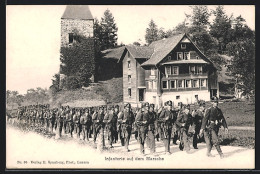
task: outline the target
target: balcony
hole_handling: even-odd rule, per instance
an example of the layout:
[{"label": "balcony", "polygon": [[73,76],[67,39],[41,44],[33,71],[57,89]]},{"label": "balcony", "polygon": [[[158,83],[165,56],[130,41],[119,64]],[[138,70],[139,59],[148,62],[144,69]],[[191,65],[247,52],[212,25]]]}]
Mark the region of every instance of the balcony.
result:
[{"label": "balcony", "polygon": [[163,75],[162,80],[177,79],[187,79],[202,78],[208,78],[208,73],[193,74],[185,73],[186,74],[172,75]]}]

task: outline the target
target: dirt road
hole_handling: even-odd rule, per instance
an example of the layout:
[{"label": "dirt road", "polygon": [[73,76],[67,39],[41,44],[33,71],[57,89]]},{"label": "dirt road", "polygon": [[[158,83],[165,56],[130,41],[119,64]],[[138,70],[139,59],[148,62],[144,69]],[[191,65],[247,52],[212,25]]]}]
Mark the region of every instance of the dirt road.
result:
[{"label": "dirt road", "polygon": [[45,137],[34,132],[29,132],[25,133],[13,127],[7,126],[7,168],[82,168],[86,169],[97,168],[110,168],[114,169],[125,168],[146,168],[150,169],[157,168],[165,168],[180,169],[184,168],[203,169],[208,169],[217,168],[222,169],[227,168],[250,169],[254,168],[255,150],[239,147],[221,146],[226,158],[220,159],[215,149],[213,149],[212,154],[217,156],[213,158],[206,157],[206,147],[204,143],[198,145],[199,150],[192,149],[192,154],[188,154],[185,152],[179,150],[177,145],[171,145],[171,149],[172,155],[164,155],[164,148],[162,142],[156,142],[156,148],[157,156],[153,156],[149,155],[149,151],[146,146],[146,156],[139,155],[139,145],[132,135],[129,148],[132,151],[128,152],[123,152],[124,148],[119,143],[114,145],[114,149],[110,150],[106,150],[101,153],[95,149],[92,139],[88,142],[64,136],[61,139],[55,140],[54,136],[50,138]]}]

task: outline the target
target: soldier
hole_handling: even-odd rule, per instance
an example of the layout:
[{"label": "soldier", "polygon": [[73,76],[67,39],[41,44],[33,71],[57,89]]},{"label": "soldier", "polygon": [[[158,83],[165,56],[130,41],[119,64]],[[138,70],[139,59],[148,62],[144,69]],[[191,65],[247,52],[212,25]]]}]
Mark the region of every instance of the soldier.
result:
[{"label": "soldier", "polygon": [[205,102],[203,102],[198,105],[200,106],[198,110],[192,112],[192,117],[193,119],[192,124],[194,128],[193,143],[193,145],[194,149],[198,149],[197,145],[198,141],[198,138],[201,127],[203,116],[204,118],[205,106]]},{"label": "soldier", "polygon": [[183,108],[183,110],[178,116],[176,121],[176,125],[179,127],[180,139],[179,149],[181,150],[185,147],[186,152],[189,153],[190,151],[190,147],[188,138],[188,134],[189,128],[192,123],[192,117],[190,113],[190,109],[189,105],[185,105]]},{"label": "soldier", "polygon": [[[113,137],[114,137],[114,143],[117,143],[118,139],[117,123],[116,121],[115,127],[116,126]],[[115,105],[114,109],[115,107],[115,111],[114,112],[116,113],[114,113],[117,121],[118,119],[119,109],[119,105]]]},{"label": "soldier", "polygon": [[93,138],[94,144],[96,142],[97,132],[95,128],[98,127],[96,125],[96,121],[98,112],[97,108],[94,108],[93,111],[92,117],[93,125],[92,123],[93,134]]},{"label": "soldier", "polygon": [[131,112],[131,107],[130,103],[127,103],[124,108],[124,111],[120,112],[118,118],[118,122],[121,127],[120,134],[121,143],[124,147],[125,146],[126,151],[128,152],[130,151],[128,147],[129,146],[130,136],[131,138],[132,125],[134,121],[134,115],[132,111]]},{"label": "soldier", "polygon": [[78,140],[80,137],[80,135],[82,128],[81,129],[80,118],[81,116],[80,109],[76,109],[76,113],[74,114],[73,119],[74,128],[76,131]]},{"label": "soldier", "polygon": [[46,109],[45,109],[44,114],[44,118],[45,128],[48,133],[49,125],[50,114],[49,111]]},{"label": "soldier", "polygon": [[64,118],[63,114],[64,116],[64,111],[63,107],[61,108],[60,109],[57,114],[57,118],[56,116],[57,120],[58,135],[58,138],[60,138],[62,133],[63,123]]},{"label": "soldier", "polygon": [[[173,144],[177,145],[177,141],[180,137],[180,131],[178,125],[176,125],[176,121],[173,126]],[[184,109],[182,108],[183,106],[182,102],[179,102],[177,108],[174,109],[174,111],[178,118],[178,114],[179,116],[182,111]]]},{"label": "soldier", "polygon": [[172,111],[172,101],[170,101],[170,100],[166,102],[166,106],[162,111],[160,114],[158,121],[161,125],[160,126],[161,136],[161,140],[163,140],[165,147],[165,154],[171,155],[170,148],[170,142],[172,129],[172,125],[173,125],[176,119],[176,117]]},{"label": "soldier", "polygon": [[214,157],[211,153],[212,146],[214,145],[216,148],[220,156],[220,158],[223,158],[224,156],[220,147],[218,139],[218,133],[220,125],[223,125],[226,134],[228,133],[228,129],[227,124],[224,117],[222,112],[221,109],[218,108],[218,100],[216,97],[214,101],[213,99],[212,107],[208,108],[205,112],[205,116],[202,121],[202,127],[201,125],[200,136],[204,131],[204,137],[206,142],[207,148],[207,156],[210,157]]},{"label": "soldier", "polygon": [[117,121],[117,116],[113,106],[111,106],[108,111],[108,112],[104,118],[104,122],[106,123],[106,129],[108,137],[108,141],[109,141],[110,148],[113,148],[112,144],[115,138],[115,134]]},{"label": "soldier", "polygon": [[69,133],[71,137],[73,137],[73,133],[72,135],[74,129],[73,118],[73,117],[75,113],[75,111],[73,107],[72,110],[71,108],[68,114],[66,114],[66,120],[67,124],[68,132]]},{"label": "soldier", "polygon": [[50,112],[49,123],[50,132],[53,133],[54,123],[55,125],[55,118],[56,120],[55,116],[55,112],[53,108]]},{"label": "soldier", "polygon": [[[104,146],[105,148],[104,133],[104,126],[105,128],[104,119],[104,108],[102,107],[100,107],[98,113],[95,114],[92,118],[94,125],[95,134],[94,138],[98,138],[98,143],[97,147],[99,150],[103,150]],[[96,142],[96,140],[93,141]]]},{"label": "soldier", "polygon": [[143,156],[145,154],[144,145],[146,137],[148,130],[148,122],[147,124],[149,117],[149,103],[143,103],[141,107],[141,109],[137,114],[135,120],[138,132],[138,136],[139,138],[138,142],[140,143],[140,152]]},{"label": "soldier", "polygon": [[147,140],[148,146],[150,149],[150,153],[153,154],[155,153],[155,134],[157,119],[157,115],[155,111],[154,110],[154,106],[155,108],[154,104],[150,104],[149,116],[148,123],[148,127]]}]

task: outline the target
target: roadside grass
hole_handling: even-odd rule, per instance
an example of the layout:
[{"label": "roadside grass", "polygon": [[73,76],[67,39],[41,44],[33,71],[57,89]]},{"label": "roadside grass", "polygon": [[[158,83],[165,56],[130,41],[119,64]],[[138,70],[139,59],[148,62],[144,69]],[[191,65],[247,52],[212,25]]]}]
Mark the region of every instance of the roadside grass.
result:
[{"label": "roadside grass", "polygon": [[219,133],[219,140],[221,145],[238,146],[240,146],[248,148],[255,149],[255,131],[249,130],[229,130],[229,132],[226,136],[223,130],[222,128]]}]

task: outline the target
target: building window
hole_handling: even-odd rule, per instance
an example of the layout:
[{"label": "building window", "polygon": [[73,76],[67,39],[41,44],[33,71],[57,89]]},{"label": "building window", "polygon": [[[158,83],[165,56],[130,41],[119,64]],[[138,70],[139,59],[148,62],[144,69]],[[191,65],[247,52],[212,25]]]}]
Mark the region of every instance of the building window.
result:
[{"label": "building window", "polygon": [[149,89],[153,89],[153,85],[152,81],[148,81],[148,87]]},{"label": "building window", "polygon": [[206,87],[206,79],[201,79],[201,87]]},{"label": "building window", "polygon": [[171,60],[171,56],[168,56],[168,60]]},{"label": "building window", "polygon": [[176,81],[174,80],[172,81],[170,81],[171,87],[172,89],[176,88]]},{"label": "building window", "polygon": [[193,80],[193,86],[194,88],[198,88],[199,86],[199,81],[197,80]]},{"label": "building window", "polygon": [[181,98],[180,97],[179,95],[177,96],[176,97],[177,100]]},{"label": "building window", "polygon": [[128,83],[131,83],[131,75],[128,75]]},{"label": "building window", "polygon": [[178,80],[178,88],[184,88],[184,80]]},{"label": "building window", "polygon": [[168,87],[167,81],[163,81],[163,88],[165,89],[169,88]]},{"label": "building window", "polygon": [[178,66],[173,66],[172,69],[172,74],[174,75],[178,75],[179,73]]},{"label": "building window", "polygon": [[177,52],[177,60],[183,60],[183,53],[181,52]]},{"label": "building window", "polygon": [[128,88],[128,96],[131,97],[131,88]]},{"label": "building window", "polygon": [[185,52],[184,54],[184,58],[185,60],[189,60],[190,58],[190,53],[189,52]]},{"label": "building window", "polygon": [[157,85],[156,81],[152,81],[153,83],[153,89],[157,89]]},{"label": "building window", "polygon": [[198,74],[202,74],[203,70],[202,71],[202,66],[201,65],[197,67]]},{"label": "building window", "polygon": [[166,75],[170,75],[171,73],[171,66],[165,66],[165,73]]},{"label": "building window", "polygon": [[155,68],[153,66],[151,69],[151,75],[154,76],[155,74]]},{"label": "building window", "polygon": [[186,49],[186,44],[181,44],[181,49]]},{"label": "building window", "polygon": [[69,43],[73,43],[73,33],[69,33]]},{"label": "building window", "polygon": [[186,80],[186,88],[191,88],[191,80]]},{"label": "building window", "polygon": [[191,74],[195,74],[195,66],[190,66],[190,72]]},{"label": "building window", "polygon": [[128,68],[131,68],[131,61],[128,61]]}]

